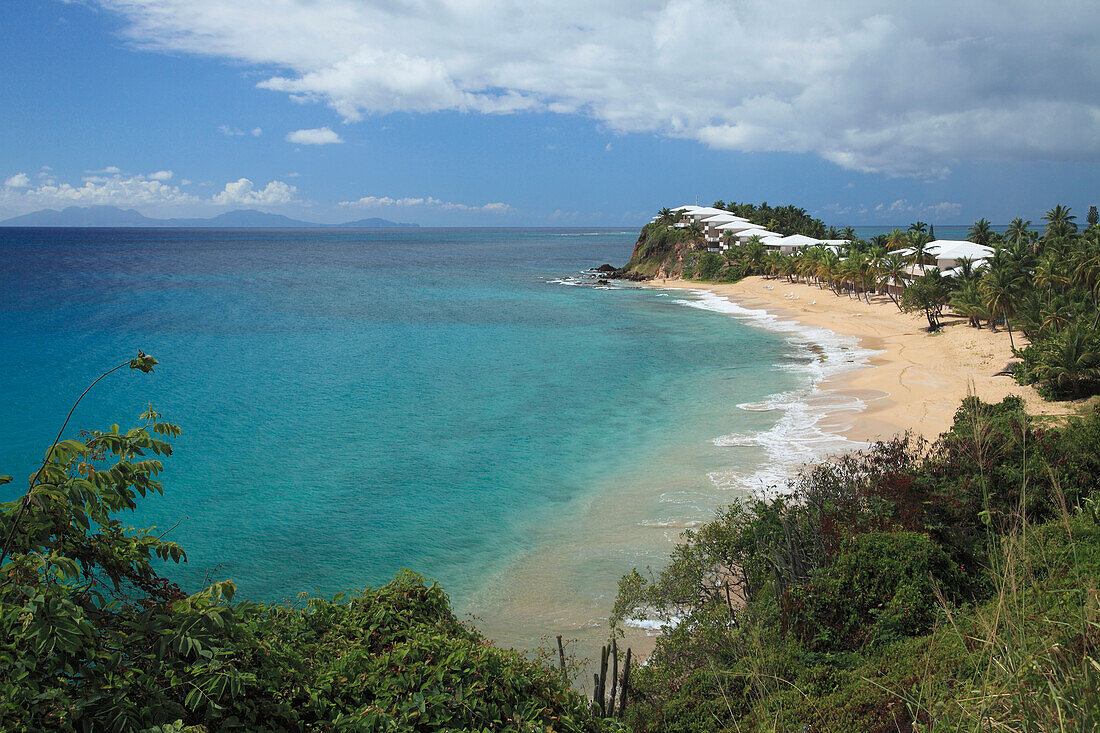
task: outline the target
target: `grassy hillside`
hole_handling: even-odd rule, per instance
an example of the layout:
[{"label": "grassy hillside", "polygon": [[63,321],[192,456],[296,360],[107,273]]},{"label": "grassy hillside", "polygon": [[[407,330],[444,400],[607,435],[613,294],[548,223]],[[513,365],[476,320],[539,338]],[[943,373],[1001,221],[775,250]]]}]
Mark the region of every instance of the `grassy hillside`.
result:
[{"label": "grassy hillside", "polygon": [[659,642],[654,656],[633,680],[628,722],[638,731],[733,731],[1096,730],[1100,724],[1100,459],[1094,448],[1100,436],[1100,413],[1094,412],[1059,428],[1029,419],[1016,398],[995,405],[966,400],[952,429],[932,445],[904,437],[810,469],[794,482],[789,496],[735,503],[678,548],[668,568],[655,576],[636,572],[622,580],[615,612],[618,620],[644,614],[679,620]]}]

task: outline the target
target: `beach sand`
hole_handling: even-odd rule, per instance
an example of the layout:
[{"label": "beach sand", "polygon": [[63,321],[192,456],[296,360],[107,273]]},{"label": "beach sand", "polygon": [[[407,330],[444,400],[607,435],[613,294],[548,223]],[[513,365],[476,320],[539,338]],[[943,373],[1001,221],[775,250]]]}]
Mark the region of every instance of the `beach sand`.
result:
[{"label": "beach sand", "polygon": [[[851,440],[869,442],[909,431],[933,440],[950,425],[962,399],[973,393],[988,402],[997,402],[1009,395],[1021,396],[1031,414],[1067,414],[1073,410],[1064,404],[1046,403],[1032,387],[1019,385],[1011,376],[997,375],[1013,359],[1008,331],[970,328],[965,318],[944,314],[942,331],[930,334],[923,314],[904,314],[887,295],[871,295],[870,303],[812,285],[754,276],[732,284],[707,284],[677,280],[651,281],[652,287],[710,291],[745,308],[762,309],[778,317],[858,338],[862,347],[881,352],[870,360],[871,368],[857,369],[820,382],[819,389],[857,396],[867,404],[867,410],[845,417],[829,427]],[[1022,334],[1013,333],[1017,348],[1027,344]]]},{"label": "beach sand", "polygon": [[[929,334],[923,314],[903,314],[887,296],[871,296],[870,303],[805,284],[751,277],[734,284],[710,284],[673,280],[654,280],[644,285],[658,289],[708,291],[750,310],[763,310],[780,319],[858,339],[858,346],[878,353],[863,366],[817,381],[814,400],[835,405],[862,402],[864,410],[821,408],[827,416],[814,428],[838,437],[823,450],[844,451],[910,430],[932,440],[950,426],[961,401],[972,392],[987,401],[999,401],[1008,394],[1022,396],[1032,414],[1067,414],[1072,407],[1044,402],[1033,388],[1022,386],[1009,376],[995,376],[1013,359],[1007,332],[971,328],[963,318],[946,315],[941,332]],[[573,641],[567,650],[588,658],[577,685],[587,689],[595,663],[592,657],[607,638],[606,618],[615,596],[611,583],[597,599],[585,590],[608,573],[600,560],[638,551],[637,566],[645,567],[653,554],[664,555],[680,538],[680,528],[657,529],[642,521],[654,513],[651,494],[678,489],[697,490],[701,469],[686,456],[659,456],[656,464],[681,468],[657,482],[638,475],[622,482],[629,488],[609,487],[609,494],[596,496],[561,536],[549,539],[510,573],[511,582],[498,585],[503,597],[483,600],[490,611],[483,619],[505,646],[530,647],[530,629],[546,629],[549,647],[556,632]],[[657,642],[653,631],[627,625],[621,647],[631,647],[639,661],[648,657]],[[761,487],[746,486],[743,490],[730,494],[729,499]],[[1026,343],[1021,334],[1015,334],[1017,347]],[[732,414],[740,408],[732,404],[726,406]],[[577,537],[586,538],[579,549]]]}]

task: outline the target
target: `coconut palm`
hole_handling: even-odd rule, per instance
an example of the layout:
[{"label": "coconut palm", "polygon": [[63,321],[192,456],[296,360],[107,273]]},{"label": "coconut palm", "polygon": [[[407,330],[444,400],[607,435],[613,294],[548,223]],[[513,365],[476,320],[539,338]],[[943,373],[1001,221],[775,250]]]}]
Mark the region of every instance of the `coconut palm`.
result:
[{"label": "coconut palm", "polygon": [[1059,204],[1046,212],[1042,218],[1048,223],[1044,235],[1046,238],[1057,239],[1066,237],[1076,232],[1077,228],[1075,221],[1076,217],[1070,214],[1071,208]]},{"label": "coconut palm", "polygon": [[980,285],[977,281],[971,280],[965,282],[953,292],[948,301],[951,308],[957,313],[968,318],[969,325],[980,329],[982,320],[988,318],[988,311],[986,307]]},{"label": "coconut palm", "polygon": [[903,289],[910,276],[905,258],[895,253],[889,253],[882,258],[878,268],[878,286],[885,291],[894,303],[901,309],[899,301],[890,287],[899,287]]},{"label": "coconut palm", "polygon": [[1063,282],[1059,261],[1049,254],[1040,260],[1032,273],[1032,281],[1035,287],[1046,290],[1046,299],[1048,306],[1053,296],[1054,287]]},{"label": "coconut palm", "polygon": [[697,221],[693,221],[684,230],[689,240],[693,242],[695,249],[706,249],[705,232],[702,225]]},{"label": "coconut palm", "polygon": [[764,260],[767,250],[760,237],[754,234],[745,244],[742,248],[742,258],[750,272],[757,274],[762,273]]},{"label": "coconut palm", "polygon": [[1006,241],[1017,244],[1021,242],[1030,240],[1030,232],[1029,228],[1031,224],[1031,220],[1024,220],[1020,217],[1015,217],[1009,225],[1005,233],[1005,237]]},{"label": "coconut palm", "polygon": [[912,244],[911,237],[903,230],[899,229],[895,229],[886,235],[886,244],[889,250],[894,250],[908,247]]},{"label": "coconut palm", "polygon": [[991,265],[989,271],[983,276],[981,284],[986,306],[994,323],[1000,317],[1008,330],[1011,348],[1015,350],[1012,332],[1011,321],[1024,278],[1012,268],[1007,266],[995,266]]},{"label": "coconut palm", "polygon": [[982,218],[974,223],[969,229],[967,235],[968,240],[977,244],[988,246],[992,243],[994,236],[989,220]]},{"label": "coconut palm", "polygon": [[1080,394],[1082,383],[1100,378],[1100,349],[1095,335],[1081,324],[1076,324],[1065,329],[1051,338],[1044,349],[1037,366],[1036,373],[1039,378],[1063,390],[1068,389],[1073,396]]}]

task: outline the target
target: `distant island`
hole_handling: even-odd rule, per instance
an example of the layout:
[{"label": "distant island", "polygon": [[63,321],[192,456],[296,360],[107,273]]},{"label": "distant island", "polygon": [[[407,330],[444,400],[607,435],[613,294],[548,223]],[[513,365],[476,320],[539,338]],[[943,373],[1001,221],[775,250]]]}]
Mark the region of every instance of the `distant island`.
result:
[{"label": "distant island", "polygon": [[133,209],[123,209],[112,206],[92,206],[82,207],[72,206],[61,210],[45,209],[0,221],[0,227],[98,227],[121,228],[416,228],[420,224],[395,222],[380,218],[369,218],[332,225],[297,220],[283,215],[267,213],[255,210],[234,210],[208,218],[175,218],[161,219],[148,217]]}]

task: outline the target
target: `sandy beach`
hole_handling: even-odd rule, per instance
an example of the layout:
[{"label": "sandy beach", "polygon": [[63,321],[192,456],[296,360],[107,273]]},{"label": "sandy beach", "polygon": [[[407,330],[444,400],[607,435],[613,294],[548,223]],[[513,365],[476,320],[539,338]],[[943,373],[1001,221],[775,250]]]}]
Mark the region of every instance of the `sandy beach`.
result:
[{"label": "sandy beach", "polygon": [[[763,309],[778,317],[858,338],[862,347],[881,352],[870,360],[871,368],[858,369],[821,382],[819,389],[857,396],[868,406],[864,411],[839,420],[829,427],[853,441],[875,441],[908,430],[932,440],[950,425],[961,400],[972,393],[991,403],[1011,394],[1024,399],[1031,414],[1066,414],[1072,410],[1064,404],[1048,403],[1031,387],[1019,385],[1011,376],[998,375],[1013,358],[1007,331],[971,328],[963,318],[945,314],[942,331],[929,334],[923,314],[903,314],[888,296],[872,295],[869,303],[807,284],[754,276],[732,284],[709,284],[677,280],[651,281],[653,287],[709,291],[747,308]],[[1013,333],[1017,347],[1027,344],[1022,334]]]}]

